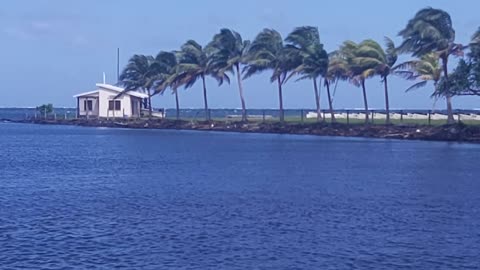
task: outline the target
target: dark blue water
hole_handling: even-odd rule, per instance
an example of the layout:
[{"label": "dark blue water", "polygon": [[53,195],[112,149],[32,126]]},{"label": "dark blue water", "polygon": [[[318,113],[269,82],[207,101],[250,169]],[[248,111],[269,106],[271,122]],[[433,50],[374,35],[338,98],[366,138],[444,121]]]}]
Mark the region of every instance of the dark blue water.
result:
[{"label": "dark blue water", "polygon": [[319,137],[197,132],[104,129],[7,124],[0,124],[0,269],[479,269],[480,265],[480,146],[442,143],[323,138]]}]

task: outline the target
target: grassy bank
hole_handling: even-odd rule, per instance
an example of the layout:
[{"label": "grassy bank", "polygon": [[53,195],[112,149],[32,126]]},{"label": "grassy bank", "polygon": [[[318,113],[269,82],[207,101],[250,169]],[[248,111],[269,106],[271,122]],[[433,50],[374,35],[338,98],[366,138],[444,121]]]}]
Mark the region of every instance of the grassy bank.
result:
[{"label": "grassy bank", "polygon": [[[417,125],[426,126],[430,125],[435,126],[441,126],[447,124],[447,120],[441,120],[431,119],[430,121],[427,119],[391,119],[391,124],[396,125]],[[313,118],[289,117],[285,117],[285,123],[290,124],[314,124],[318,123],[317,119]],[[358,119],[352,118],[348,119],[342,118],[336,118],[335,123],[343,124],[356,125],[365,125],[365,119]],[[278,123],[280,122],[278,118],[266,118],[265,120],[256,118],[249,118],[248,121],[254,123]],[[227,118],[223,117],[221,118],[211,118],[215,122],[240,122],[240,119],[236,118]],[[480,126],[480,121],[474,120],[462,120],[461,123],[468,125],[476,125]],[[386,123],[385,119],[373,119],[370,124],[377,125],[385,125]],[[182,117],[179,121],[184,121],[203,122],[202,118],[190,118]],[[327,118],[326,120],[320,122],[327,124],[332,124],[331,120]],[[167,118],[171,121],[176,121],[176,118]]]},{"label": "grassy bank", "polygon": [[410,124],[396,125],[368,124],[368,125],[357,123],[346,124],[342,123],[326,123],[308,122],[300,123],[292,120],[282,123],[275,121],[251,121],[247,122],[229,121],[193,121],[161,119],[150,120],[146,119],[116,119],[118,120],[76,119],[65,120],[60,119],[54,120],[33,120],[16,121],[22,123],[69,125],[96,127],[129,128],[138,129],[170,129],[193,130],[234,132],[257,133],[296,134],[301,134],[323,136],[335,136],[398,139],[444,141],[451,141],[480,143],[480,125],[468,125],[461,123],[450,125],[432,125]]}]

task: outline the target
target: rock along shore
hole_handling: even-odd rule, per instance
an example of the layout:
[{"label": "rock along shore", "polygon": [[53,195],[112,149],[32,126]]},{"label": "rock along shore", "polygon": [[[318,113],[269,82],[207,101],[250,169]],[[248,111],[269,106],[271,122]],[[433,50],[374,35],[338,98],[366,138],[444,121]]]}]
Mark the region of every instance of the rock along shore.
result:
[{"label": "rock along shore", "polygon": [[11,121],[18,123],[48,124],[55,125],[71,125],[91,127],[104,127],[121,128],[144,129],[167,129],[190,130],[235,132],[256,133],[293,134],[306,135],[329,136],[356,137],[394,139],[420,140],[441,141],[451,141],[475,143],[480,143],[480,126],[476,126],[466,125],[461,123],[452,125],[436,126],[414,125],[367,125],[355,124],[351,125],[336,123],[338,124],[322,123],[288,123],[282,124],[278,122],[249,122],[245,123],[239,122],[229,122],[221,121],[201,122],[166,120],[96,120],[79,119],[69,120],[33,120]]}]

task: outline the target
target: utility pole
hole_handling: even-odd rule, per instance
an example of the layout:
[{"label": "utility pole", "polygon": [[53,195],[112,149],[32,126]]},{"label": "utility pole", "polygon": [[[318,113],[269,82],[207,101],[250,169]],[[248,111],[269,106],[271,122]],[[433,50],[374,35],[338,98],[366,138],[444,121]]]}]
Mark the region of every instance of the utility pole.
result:
[{"label": "utility pole", "polygon": [[117,48],[117,82],[121,81],[120,80],[120,62],[119,64],[120,60],[120,48]]}]

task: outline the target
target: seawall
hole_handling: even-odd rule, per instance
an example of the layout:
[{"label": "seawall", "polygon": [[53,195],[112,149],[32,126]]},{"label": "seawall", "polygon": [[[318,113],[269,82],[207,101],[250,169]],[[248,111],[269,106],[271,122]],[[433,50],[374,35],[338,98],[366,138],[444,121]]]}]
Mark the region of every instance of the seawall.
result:
[{"label": "seawall", "polygon": [[189,130],[212,131],[234,132],[257,133],[292,134],[306,135],[329,136],[357,137],[414,140],[447,141],[451,141],[475,143],[480,143],[480,126],[466,125],[461,123],[452,125],[435,126],[415,125],[374,125],[352,124],[352,125],[336,123],[306,123],[302,124],[296,123],[262,122],[228,122],[222,121],[200,122],[187,121],[163,120],[93,120],[80,119],[66,120],[31,120],[11,121],[18,123],[24,123],[58,125],[70,125],[92,127],[128,128],[137,129],[168,129]]}]

